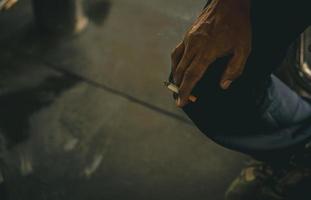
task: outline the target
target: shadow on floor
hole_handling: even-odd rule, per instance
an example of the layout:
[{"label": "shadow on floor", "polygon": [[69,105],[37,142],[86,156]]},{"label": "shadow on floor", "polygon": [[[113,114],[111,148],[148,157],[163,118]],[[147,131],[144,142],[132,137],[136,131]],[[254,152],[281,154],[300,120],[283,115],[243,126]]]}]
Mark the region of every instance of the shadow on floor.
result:
[{"label": "shadow on floor", "polygon": [[[80,50],[76,48],[75,39],[72,35],[64,34],[45,34],[36,27],[33,20],[28,20],[33,17],[31,13],[25,12],[27,16],[22,17],[21,20],[27,19],[22,27],[7,38],[2,40],[2,44],[0,50],[0,60],[1,66],[0,84],[1,88],[6,88],[7,77],[15,77],[16,75],[26,73],[21,76],[28,76],[27,74],[32,72],[32,68],[49,67],[47,63],[57,63],[57,65],[80,56],[81,54]],[[29,135],[29,117],[37,111],[53,103],[54,99],[63,92],[76,84],[80,81],[82,81],[81,77],[73,75],[66,71],[60,71],[56,69],[61,76],[51,75],[45,78],[33,77],[35,79],[42,79],[38,85],[30,87],[24,85],[19,89],[0,96],[0,136],[4,135],[0,140],[0,148],[9,148],[20,142],[24,141]],[[109,14],[111,4],[109,0],[93,0],[85,2],[85,11],[91,21],[98,25],[102,25]],[[10,29],[14,24],[4,20],[1,25]],[[32,3],[28,0],[27,5],[24,1],[23,7],[28,6]],[[11,11],[10,15],[14,18],[15,14]]]},{"label": "shadow on floor", "polygon": [[108,16],[110,12],[111,5],[111,1],[105,0],[94,0],[90,1],[87,1],[87,3],[85,3],[85,12],[89,19],[97,25],[103,25],[103,24]]},{"label": "shadow on floor", "polygon": [[78,78],[69,74],[64,74],[60,76],[49,77],[41,84],[37,87],[25,89],[11,93],[0,96],[0,127],[1,131],[5,136],[6,142],[9,147],[15,144],[24,140],[28,137],[29,121],[28,121],[30,116],[37,111],[51,104],[57,97],[59,95],[67,89],[71,88],[80,81]]},{"label": "shadow on floor", "polygon": [[[29,66],[47,65],[51,60],[61,63],[80,55],[79,49],[76,49],[74,43],[75,38],[67,34],[58,34],[48,35],[37,29],[33,21],[24,22],[26,23],[16,32],[8,38],[3,40],[0,51],[1,74],[0,79],[0,83],[6,84],[6,77],[14,77],[15,75],[24,71],[27,73],[30,71]],[[34,87],[23,87],[16,91],[0,96],[0,134],[4,135],[5,142],[0,141],[0,143],[4,143],[9,147],[11,147],[27,138],[29,126],[28,120],[30,115],[52,103],[57,96],[77,83],[82,80],[80,78],[65,71],[61,71],[62,76],[49,76],[38,85]],[[109,13],[111,3],[107,0],[92,0],[85,3],[86,12],[91,21],[98,25],[102,25]],[[14,25],[8,21],[4,21],[1,25],[10,29]],[[21,20],[32,18],[27,11],[26,15]],[[14,12],[9,13],[14,19]],[[29,6],[24,3],[22,6]],[[26,3],[30,4],[31,0]]]}]

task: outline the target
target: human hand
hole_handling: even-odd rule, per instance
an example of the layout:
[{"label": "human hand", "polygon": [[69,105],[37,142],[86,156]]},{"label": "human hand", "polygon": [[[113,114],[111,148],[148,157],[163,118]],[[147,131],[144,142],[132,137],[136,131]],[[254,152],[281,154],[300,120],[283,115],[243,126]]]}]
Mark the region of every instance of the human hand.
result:
[{"label": "human hand", "polygon": [[250,12],[250,0],[212,0],[209,6],[203,10],[201,14],[192,25],[187,32],[183,40],[174,50],[171,55],[172,61],[172,71],[175,84],[179,87],[179,96],[177,100],[177,106],[182,107],[188,103],[188,98],[197,82],[201,79],[208,67],[217,59],[228,55],[232,55],[224,72],[220,81],[221,88],[228,89],[232,82],[242,74],[244,67],[251,50],[251,35]]},{"label": "human hand", "polygon": [[14,5],[17,3],[17,0],[0,0],[0,11],[4,10],[8,10]]}]

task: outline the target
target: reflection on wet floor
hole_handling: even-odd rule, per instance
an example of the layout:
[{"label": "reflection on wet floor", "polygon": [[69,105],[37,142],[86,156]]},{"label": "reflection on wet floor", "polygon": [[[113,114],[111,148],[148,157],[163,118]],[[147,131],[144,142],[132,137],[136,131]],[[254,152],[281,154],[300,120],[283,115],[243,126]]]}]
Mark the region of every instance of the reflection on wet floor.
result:
[{"label": "reflection on wet floor", "polygon": [[86,12],[90,20],[88,27],[78,36],[50,36],[39,32],[33,21],[30,0],[19,2],[13,10],[0,16],[0,26],[7,28],[0,31],[0,143],[1,150],[0,169],[0,199],[18,200],[92,199],[139,199],[200,200],[213,196],[215,200],[222,199],[224,190],[238,172],[244,158],[237,154],[221,148],[200,134],[197,130],[175,106],[170,94],[162,85],[169,72],[169,56],[170,52],[197,11],[204,5],[204,1],[195,2],[188,0],[161,1],[123,0],[117,1],[95,0],[85,2]]}]

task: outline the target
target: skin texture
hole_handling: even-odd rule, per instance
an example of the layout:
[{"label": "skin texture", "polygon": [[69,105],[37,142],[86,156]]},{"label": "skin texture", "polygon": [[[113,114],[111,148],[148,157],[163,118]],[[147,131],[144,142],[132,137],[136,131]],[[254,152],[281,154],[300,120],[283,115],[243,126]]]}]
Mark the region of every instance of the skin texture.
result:
[{"label": "skin texture", "polygon": [[2,1],[0,0],[0,11],[8,10],[14,5],[17,3],[17,0],[2,0]]},{"label": "skin texture", "polygon": [[188,30],[185,35],[182,42],[174,49],[171,56],[172,62],[172,71],[175,84],[180,87],[179,94],[179,98],[177,98],[177,106],[182,107],[188,103],[188,98],[197,82],[201,79],[203,75],[210,65],[218,58],[228,55],[232,56],[220,81],[220,86],[225,90],[229,88],[232,82],[242,74],[244,66],[251,51],[251,36],[250,11],[250,0],[212,0],[208,7],[204,9]]}]

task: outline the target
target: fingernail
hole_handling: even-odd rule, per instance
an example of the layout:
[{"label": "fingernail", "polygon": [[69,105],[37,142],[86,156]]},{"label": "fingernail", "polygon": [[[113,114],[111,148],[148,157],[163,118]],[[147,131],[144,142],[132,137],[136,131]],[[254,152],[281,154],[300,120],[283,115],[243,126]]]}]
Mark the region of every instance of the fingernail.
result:
[{"label": "fingernail", "polygon": [[230,86],[232,82],[231,80],[227,80],[223,82],[222,85],[221,85],[224,90],[228,89]]}]

